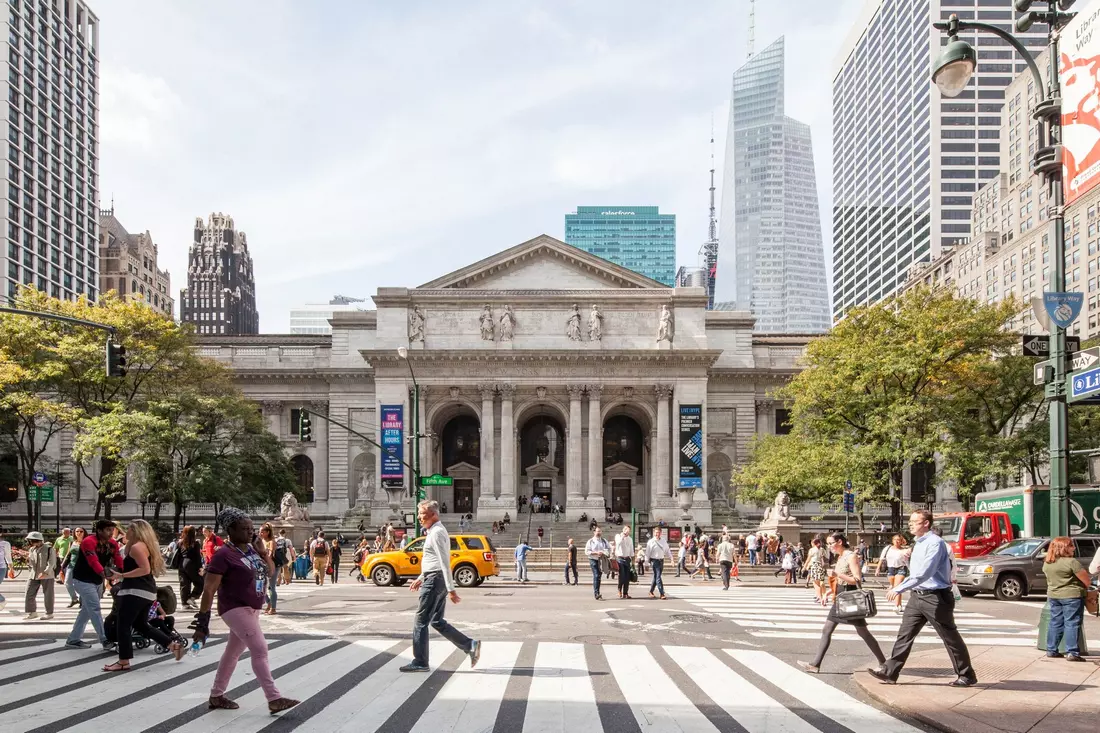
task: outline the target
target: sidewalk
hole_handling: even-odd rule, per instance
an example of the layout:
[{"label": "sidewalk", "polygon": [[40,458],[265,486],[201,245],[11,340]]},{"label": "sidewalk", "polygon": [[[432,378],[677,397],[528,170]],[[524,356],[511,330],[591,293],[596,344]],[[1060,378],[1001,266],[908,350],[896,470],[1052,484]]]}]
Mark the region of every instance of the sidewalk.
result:
[{"label": "sidewalk", "polygon": [[897,711],[945,731],[956,733],[1095,733],[1097,726],[1096,714],[1100,707],[1100,666],[1092,660],[1082,664],[1067,663],[1062,659],[1047,659],[1041,650],[1015,647],[971,647],[972,660],[980,683],[974,687],[957,689],[946,686],[954,677],[946,651],[941,648],[912,653],[897,685],[882,684],[864,671],[855,672],[853,679],[873,698]]},{"label": "sidewalk", "polygon": [[[666,572],[663,577],[663,584],[669,587],[686,586],[715,587],[721,589],[721,580],[716,572],[714,581],[689,580],[685,574],[678,578],[673,573]],[[529,582],[525,585],[562,585],[564,581],[564,571],[532,570],[528,572]],[[783,576],[774,577],[769,573],[761,576],[741,576],[741,586],[761,586],[784,587]],[[514,568],[501,568],[501,575],[487,580],[487,584],[500,585],[519,585],[514,579]],[[587,566],[583,568],[578,567],[579,585],[591,585],[592,575]],[[639,577],[638,583],[648,586],[652,577],[649,572]],[[807,590],[803,583],[797,583],[787,588]],[[602,582],[614,586],[615,579],[605,577]]]}]

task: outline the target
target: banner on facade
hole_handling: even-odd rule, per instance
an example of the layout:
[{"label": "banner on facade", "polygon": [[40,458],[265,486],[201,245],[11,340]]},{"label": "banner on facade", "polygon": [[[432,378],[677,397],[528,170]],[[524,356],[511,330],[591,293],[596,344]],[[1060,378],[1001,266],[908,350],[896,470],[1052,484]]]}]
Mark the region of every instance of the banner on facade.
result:
[{"label": "banner on facade", "polygon": [[1077,17],[1068,24],[1061,34],[1059,69],[1061,93],[1061,108],[1063,147],[1063,184],[1066,205],[1071,204],[1100,183],[1100,33],[1096,32],[1100,23],[1100,0],[1093,0],[1077,9]]},{"label": "banner on facade", "polygon": [[404,440],[403,429],[403,405],[381,405],[381,421],[380,425],[382,453],[381,460],[381,479],[383,484],[402,485],[404,480],[403,449]]},{"label": "banner on facade", "polygon": [[702,488],[702,427],[701,422],[702,406],[698,404],[681,404],[679,408],[679,477],[677,486],[681,488]]}]

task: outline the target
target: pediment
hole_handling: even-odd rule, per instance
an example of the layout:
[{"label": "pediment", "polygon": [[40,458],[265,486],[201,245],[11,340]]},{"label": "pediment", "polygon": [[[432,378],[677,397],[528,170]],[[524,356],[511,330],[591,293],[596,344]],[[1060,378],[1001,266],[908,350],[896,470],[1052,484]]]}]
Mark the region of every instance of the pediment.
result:
[{"label": "pediment", "polygon": [[638,473],[638,468],[625,462],[620,461],[609,466],[603,471],[607,475],[628,476],[632,476]]},{"label": "pediment", "polygon": [[533,239],[424,284],[416,289],[543,290],[642,289],[668,289],[666,285],[546,235],[542,235]]}]

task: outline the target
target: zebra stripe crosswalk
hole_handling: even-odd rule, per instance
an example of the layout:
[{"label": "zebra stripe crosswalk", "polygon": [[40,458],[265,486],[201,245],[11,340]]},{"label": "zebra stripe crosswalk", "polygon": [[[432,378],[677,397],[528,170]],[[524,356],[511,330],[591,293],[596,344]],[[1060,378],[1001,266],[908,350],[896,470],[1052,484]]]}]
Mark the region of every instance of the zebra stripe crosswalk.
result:
[{"label": "zebra stripe crosswalk", "polygon": [[472,669],[466,656],[442,639],[429,642],[433,668],[430,674],[403,674],[398,668],[413,658],[409,640],[379,639],[355,640],[277,637],[270,640],[269,663],[281,694],[303,700],[299,706],[273,719],[246,657],[240,660],[227,695],[241,706],[236,710],[209,710],[205,702],[223,649],[217,639],[196,658],[177,663],[169,657],[139,651],[128,674],[104,674],[97,668],[112,657],[95,651],[59,650],[60,640],[43,641],[34,648],[46,667],[69,660],[63,674],[34,674],[25,647],[10,655],[0,646],[0,730],[33,733],[55,733],[76,728],[133,731],[137,733],[289,732],[294,731],[420,733],[451,731],[496,731],[511,733],[693,731],[811,733],[818,730],[888,733],[915,733],[918,729],[817,679],[809,678],[765,651],[657,645],[588,645],[570,642],[484,641],[479,667]]}]

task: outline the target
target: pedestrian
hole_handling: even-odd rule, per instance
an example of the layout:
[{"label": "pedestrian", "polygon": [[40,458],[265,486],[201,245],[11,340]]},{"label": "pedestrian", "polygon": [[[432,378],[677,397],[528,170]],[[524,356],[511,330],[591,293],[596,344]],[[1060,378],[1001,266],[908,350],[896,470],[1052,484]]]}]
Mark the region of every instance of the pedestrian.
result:
[{"label": "pedestrian", "polygon": [[443,502],[440,510],[442,514],[446,514],[449,513],[448,511],[446,502]]},{"label": "pedestrian", "polygon": [[317,585],[323,585],[330,558],[330,547],[325,538],[325,534],[322,530],[313,541],[309,544],[309,555],[312,559],[312,563],[314,578]]},{"label": "pedestrian", "polygon": [[732,570],[735,558],[736,548],[732,543],[728,535],[723,535],[720,542],[717,547],[717,559],[720,565],[723,590],[729,591]]},{"label": "pedestrian", "polygon": [[540,525],[537,529],[538,543],[540,549],[542,546],[542,542],[544,534],[544,528]]},{"label": "pedestrian", "polygon": [[[276,569],[276,577],[282,585],[287,585],[291,583],[292,576],[291,569],[296,557],[296,553],[292,542],[287,538],[285,529],[280,529],[279,534],[275,544],[275,554],[273,559]],[[361,520],[360,527],[363,524]]]},{"label": "pedestrian", "polygon": [[332,543],[330,549],[330,564],[332,581],[335,585],[338,582],[339,568],[342,552],[341,543],[339,539],[335,539]]},{"label": "pedestrian", "polygon": [[772,536],[767,541],[767,563],[773,565],[778,564],[778,554],[779,542],[778,537]]},{"label": "pedestrian", "polygon": [[621,532],[615,536],[612,545],[612,550],[617,565],[619,598],[629,599],[629,584],[631,580],[632,564],[634,556],[634,548],[633,541],[630,535],[630,526],[624,524]]},{"label": "pedestrian", "polygon": [[910,590],[915,591],[905,606],[897,638],[891,654],[884,664],[868,670],[873,677],[889,684],[896,683],[917,636],[926,623],[931,623],[945,645],[957,678],[948,685],[955,687],[968,687],[977,683],[977,677],[972,665],[967,647],[958,630],[954,620],[955,599],[951,589],[951,551],[942,538],[932,532],[932,512],[922,509],[912,513],[909,520],[909,529],[916,539],[909,565],[910,576],[887,592],[887,600],[892,601],[898,594]]},{"label": "pedestrian", "polygon": [[672,560],[671,551],[668,544],[662,537],[662,528],[656,527],[652,537],[648,540],[645,550],[645,557],[649,561],[653,576],[649,593],[650,598],[654,598],[654,589],[658,592],[661,600],[667,599],[663,583],[663,570],[665,559]]},{"label": "pedestrian", "polygon": [[569,574],[572,570],[573,578],[572,585],[578,585],[577,560],[577,548],[572,537],[567,539],[567,551],[568,555],[565,570],[565,584],[569,585]]},{"label": "pedestrian", "polygon": [[515,581],[524,583],[528,582],[526,560],[528,552],[532,549],[522,537],[514,550],[514,557],[516,569],[516,574]]},{"label": "pedestrian", "polygon": [[[266,521],[260,528],[259,537],[260,543],[264,551],[272,560],[273,566],[276,548],[274,531],[272,525]],[[267,606],[262,612],[266,615],[275,615],[277,611],[277,593],[276,588],[277,568],[274,568],[267,578],[268,585],[266,594]]]},{"label": "pedestrian", "polygon": [[755,533],[751,533],[745,538],[750,566],[757,566],[758,539]]},{"label": "pedestrian", "polygon": [[268,649],[259,621],[259,615],[264,602],[269,575],[274,569],[273,561],[262,553],[253,542],[253,522],[246,513],[233,507],[226,507],[218,514],[218,522],[226,530],[228,542],[218,549],[206,568],[205,584],[199,610],[195,617],[193,640],[205,645],[210,633],[209,625],[215,594],[218,615],[228,628],[228,639],[219,662],[208,700],[208,708],[236,710],[240,705],[224,696],[240,655],[247,649],[250,654],[251,668],[268,702],[269,713],[275,714],[297,705],[299,701],[282,697],[270,672]]},{"label": "pedestrian", "polygon": [[79,553],[80,544],[87,535],[86,530],[78,526],[73,532],[73,540],[66,553],[61,559],[59,580],[64,584],[71,598],[68,608],[72,608],[80,603],[79,597],[76,593],[73,578],[74,563]]},{"label": "pedestrian", "polygon": [[702,540],[696,544],[696,556],[694,568],[688,578],[694,578],[697,572],[704,581],[712,579],[710,572],[708,549],[706,541]]},{"label": "pedestrian", "polygon": [[154,531],[148,522],[137,519],[132,521],[126,532],[128,551],[124,559],[122,572],[109,568],[107,577],[111,580],[121,580],[115,600],[117,611],[117,640],[119,659],[114,663],[103,667],[103,672],[124,672],[128,670],[133,656],[133,630],[154,641],[170,651],[178,662],[182,658],[185,650],[181,642],[172,638],[160,628],[149,626],[149,609],[157,599],[156,577],[163,575],[166,569]]},{"label": "pedestrian", "polygon": [[[876,574],[881,575],[883,571],[883,565],[885,565],[889,587],[893,588],[904,580],[908,575],[908,569],[912,548],[906,546],[905,538],[900,534],[895,534],[892,539],[891,545],[887,546],[880,557],[879,566]],[[902,614],[902,594],[899,593],[895,600],[895,613]]]},{"label": "pedestrian", "polygon": [[[830,610],[823,628],[816,657],[811,663],[798,659],[798,664],[804,671],[814,674],[818,674],[822,662],[831,642],[832,635],[838,624],[843,623],[853,626],[856,632],[865,643],[880,664],[884,663],[885,657],[877,641],[870,631],[866,619],[862,618],[843,620],[837,617],[835,604]],[[858,553],[852,551],[844,535],[838,532],[829,537],[830,545],[839,556],[834,570],[840,587],[844,590],[857,590],[862,582],[862,571]]]},{"label": "pedestrian", "polygon": [[639,546],[636,551],[634,560],[637,570],[637,575],[640,577],[644,576],[645,564],[645,549],[643,546]]},{"label": "pedestrian", "polygon": [[1064,657],[1058,648],[1064,639],[1066,651],[1064,655],[1067,662],[1080,662],[1085,661],[1080,654],[1079,637],[1084,615],[1084,602],[1091,580],[1089,573],[1075,557],[1073,540],[1069,537],[1056,537],[1050,542],[1043,566],[1043,572],[1047,580],[1047,594],[1050,617],[1046,642],[1046,656],[1050,658]]},{"label": "pedestrian", "polygon": [[784,584],[789,585],[794,584],[795,562],[795,557],[793,552],[788,545],[782,557],[781,566],[785,574]]},{"label": "pedestrian", "polygon": [[109,641],[105,632],[101,608],[101,600],[109,566],[122,567],[124,563],[118,543],[112,538],[115,522],[101,518],[94,525],[94,534],[82,538],[78,546],[74,546],[69,563],[70,581],[80,601],[80,608],[65,645],[71,648],[90,648],[90,644],[82,641],[87,623],[91,622],[101,646],[108,651],[115,651],[116,644]]},{"label": "pedestrian", "polygon": [[827,606],[829,602],[828,576],[822,537],[816,535],[811,542],[811,546],[804,567],[808,572],[809,579],[813,584],[815,591],[815,599],[821,606]]},{"label": "pedestrian", "polygon": [[74,541],[71,529],[67,527],[62,529],[62,533],[55,540],[53,544],[57,565],[54,573],[59,581],[64,585],[70,597],[70,601],[69,608],[74,607],[78,601],[74,592],[65,581],[65,573],[62,565],[67,556]]},{"label": "pedestrian", "polygon": [[202,526],[203,540],[201,552],[204,565],[209,563],[217,549],[221,547],[224,543],[221,537],[216,534],[210,526]]},{"label": "pedestrian", "polygon": [[[0,537],[0,585],[6,579],[14,579],[14,567],[11,546],[9,542]],[[3,611],[6,606],[6,598],[0,593],[0,611]]]},{"label": "pedestrian", "polygon": [[593,580],[593,592],[596,600],[603,600],[600,591],[602,574],[601,561],[606,561],[610,554],[610,549],[607,541],[603,539],[601,529],[597,526],[593,531],[593,536],[587,541],[585,551],[586,555],[589,559]]},{"label": "pedestrian", "polygon": [[861,564],[861,569],[865,574],[867,570],[867,565],[869,558],[869,548],[865,540],[861,537],[858,542],[856,549],[857,556]]},{"label": "pedestrian", "polygon": [[203,589],[203,558],[197,538],[197,532],[194,526],[186,525],[182,530],[179,543],[180,559],[180,566],[178,572],[182,605],[191,610],[198,610],[195,601],[201,597]]},{"label": "pedestrian", "polygon": [[54,610],[54,577],[56,554],[52,545],[45,545],[41,532],[33,531],[26,536],[27,548],[27,560],[29,576],[25,597],[25,621],[38,618],[36,598],[39,588],[43,593],[46,612],[42,620],[52,620]]},{"label": "pedestrian", "polygon": [[439,520],[438,503],[433,500],[420,501],[417,508],[420,522],[425,529],[424,549],[421,564],[421,574],[410,586],[410,590],[419,592],[418,607],[413,626],[413,662],[400,668],[402,672],[430,672],[429,660],[428,625],[469,656],[471,669],[476,667],[481,654],[481,642],[471,639],[448,623],[444,618],[447,598],[457,604],[461,600],[455,589],[453,575],[450,568],[450,541],[448,533]]},{"label": "pedestrian", "polygon": [[680,577],[681,572],[687,572],[686,564],[692,539],[690,534],[684,533],[681,537],[676,568],[676,577]]}]

